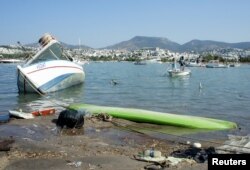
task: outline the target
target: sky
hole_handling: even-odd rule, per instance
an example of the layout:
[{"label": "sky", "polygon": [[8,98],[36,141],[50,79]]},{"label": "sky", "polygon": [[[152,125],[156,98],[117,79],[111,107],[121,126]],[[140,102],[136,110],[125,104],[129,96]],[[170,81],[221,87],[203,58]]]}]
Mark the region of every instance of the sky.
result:
[{"label": "sky", "polygon": [[51,33],[60,41],[70,44],[78,45],[80,40],[81,45],[86,45],[95,48],[105,47],[119,42],[128,40],[136,36],[142,36],[163,37],[180,44],[183,44],[194,39],[205,40],[212,40],[232,43],[250,41],[250,0],[0,0],[0,45],[16,44],[19,40],[22,44],[35,43],[45,33]]}]

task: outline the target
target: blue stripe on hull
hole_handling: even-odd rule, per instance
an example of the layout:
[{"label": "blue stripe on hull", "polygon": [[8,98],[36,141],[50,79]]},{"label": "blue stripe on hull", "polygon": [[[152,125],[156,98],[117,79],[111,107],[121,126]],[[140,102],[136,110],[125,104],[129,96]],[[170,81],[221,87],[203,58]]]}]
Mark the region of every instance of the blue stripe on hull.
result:
[{"label": "blue stripe on hull", "polygon": [[55,79],[50,80],[50,81],[43,85],[38,88],[39,89],[44,92],[46,93],[46,91],[47,91],[54,86],[55,86],[61,82],[65,79],[71,76],[73,74],[71,73],[67,74],[65,74],[55,78]]}]

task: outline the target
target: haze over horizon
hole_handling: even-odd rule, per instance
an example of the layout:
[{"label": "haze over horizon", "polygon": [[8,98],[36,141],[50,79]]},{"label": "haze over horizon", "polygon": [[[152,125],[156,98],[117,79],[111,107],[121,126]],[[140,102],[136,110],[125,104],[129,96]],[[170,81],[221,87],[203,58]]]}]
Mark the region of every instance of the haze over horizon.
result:
[{"label": "haze over horizon", "polygon": [[250,1],[246,0],[235,1],[233,0],[191,0],[187,1],[183,0],[128,0],[124,1],[108,0],[76,0],[72,1],[62,0],[55,0],[51,1],[47,0],[40,1],[24,0],[8,0],[0,3],[1,5],[0,15],[2,16],[0,31],[0,45],[14,44],[18,41],[24,44],[37,42],[44,33],[48,32],[55,36],[59,41],[65,42],[71,44],[78,44],[80,39],[81,44],[96,48],[104,47],[128,40],[136,36],[161,37],[167,38],[172,41],[182,44],[194,39],[220,41],[232,43],[250,41],[250,23],[248,22],[250,17]]}]

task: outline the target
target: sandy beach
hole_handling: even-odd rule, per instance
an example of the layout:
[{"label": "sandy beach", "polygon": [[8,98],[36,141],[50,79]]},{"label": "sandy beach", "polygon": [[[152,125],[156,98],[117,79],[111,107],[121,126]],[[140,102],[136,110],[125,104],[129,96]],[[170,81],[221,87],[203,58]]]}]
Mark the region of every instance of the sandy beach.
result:
[{"label": "sandy beach", "polygon": [[[85,118],[85,123],[83,129],[67,129],[59,130],[56,126],[55,122],[59,113],[54,114],[56,115],[35,117],[35,119],[18,119],[12,118],[8,123],[0,124],[0,142],[9,141],[10,151],[0,151],[0,169],[19,169],[17,170],[26,169],[58,169],[62,170],[71,169],[90,169],[94,170],[99,169],[144,169],[153,163],[135,160],[134,156],[135,156],[150,148],[161,151],[163,156],[168,156],[174,151],[181,149],[185,149],[189,147],[181,142],[170,140],[157,139],[144,134],[135,132],[125,128],[118,127],[111,122],[107,122],[94,118]],[[207,163],[182,163],[175,166],[166,165],[166,169],[207,169]],[[115,120],[116,122],[129,123],[133,123],[125,120]]]}]

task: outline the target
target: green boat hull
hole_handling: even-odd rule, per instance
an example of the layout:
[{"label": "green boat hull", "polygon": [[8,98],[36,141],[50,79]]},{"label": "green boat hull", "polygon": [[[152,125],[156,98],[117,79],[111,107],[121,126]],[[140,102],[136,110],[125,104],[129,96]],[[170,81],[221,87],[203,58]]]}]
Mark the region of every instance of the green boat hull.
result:
[{"label": "green boat hull", "polygon": [[124,119],[132,121],[144,123],[148,123],[162,125],[167,125],[181,127],[197,129],[218,130],[233,129],[237,127],[236,123],[227,121],[209,118],[193,116],[175,114],[159,112],[139,109],[129,108],[110,107],[104,106],[100,106],[85,104],[72,104],[67,108],[69,109],[80,110],[86,110],[91,113],[93,114],[104,113],[108,114],[116,118]]}]

